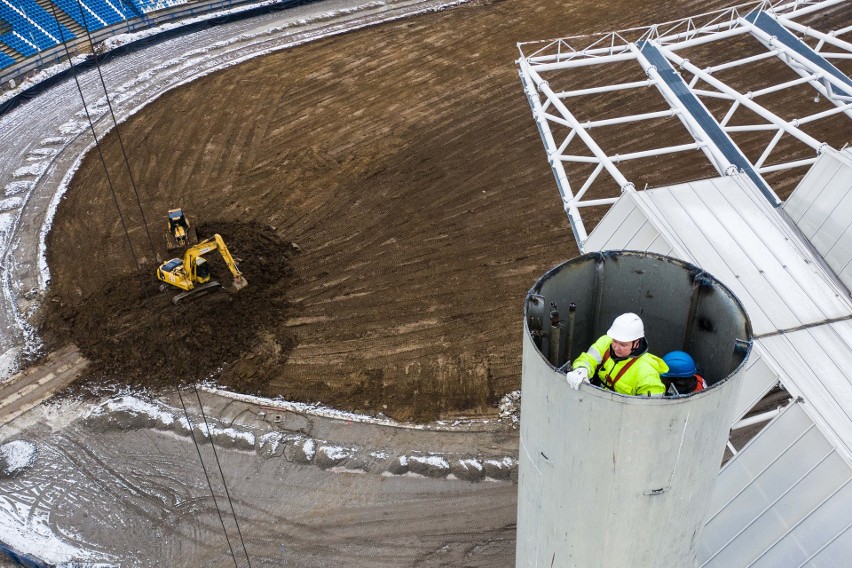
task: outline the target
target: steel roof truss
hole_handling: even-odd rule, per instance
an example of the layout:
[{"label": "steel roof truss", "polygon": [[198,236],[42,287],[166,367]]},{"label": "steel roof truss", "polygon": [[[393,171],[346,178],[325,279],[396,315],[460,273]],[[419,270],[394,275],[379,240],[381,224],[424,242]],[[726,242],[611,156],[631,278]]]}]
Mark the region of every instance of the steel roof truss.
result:
[{"label": "steel roof truss", "polygon": [[[518,61],[522,81],[577,242],[580,247],[588,236],[579,212],[579,208],[613,203],[615,198],[583,199],[603,171],[607,172],[622,192],[634,185],[620,172],[617,163],[679,152],[701,150],[717,171],[726,175],[742,168],[759,181],[764,173],[803,167],[813,164],[825,145],[799,129],[801,125],[842,113],[852,118],[852,101],[840,101],[835,90],[844,88],[843,79],[826,72],[824,63],[815,64],[780,41],[765,37],[765,33],[746,18],[754,18],[755,5],[750,5],[654,26],[604,34],[591,38],[566,38],[518,45],[521,57]],[[601,148],[590,133],[594,129],[651,120],[663,120],[676,116],[695,142],[613,155]],[[563,101],[576,98],[646,88],[654,85],[669,105],[669,110],[642,112],[621,116],[591,117],[580,123]],[[647,79],[553,91],[542,75],[585,67],[635,61],[644,69]],[[798,17],[841,4],[843,0],[769,1],[760,3],[756,9],[772,10],[773,20],[818,41],[817,51],[827,45],[839,50],[848,50],[852,44],[837,37],[844,29],[828,34],[812,30],[792,20]],[[715,77],[714,72],[748,66],[772,58],[784,59],[801,77],[742,94]],[[701,68],[675,53],[690,47],[747,34],[757,35],[768,51]],[[834,108],[789,120],[772,113],[755,99],[787,89],[799,88],[807,82],[825,97],[832,97]],[[634,42],[642,40],[652,45],[666,63],[667,73],[685,74],[683,86],[691,96],[689,104],[708,113],[696,120],[671,88],[682,89],[675,77],[672,86],[666,85],[657,70]],[[775,133],[753,163],[729,137],[734,133],[753,133],[762,131]],[[814,154],[794,156],[781,163],[766,164],[786,133],[810,149]],[[720,122],[708,111],[701,99],[731,100],[731,105]],[[591,175],[581,167],[578,180],[579,192],[574,193],[564,164],[593,165]],[[760,119],[749,124],[729,125],[739,108],[746,108]],[[764,193],[771,203],[778,203],[777,196],[768,189]],[[589,41],[582,50],[571,46],[581,39]],[[588,151],[572,149],[578,139]],[[524,49],[532,47],[531,53],[524,56]],[[564,128],[568,134],[559,140]]]}]

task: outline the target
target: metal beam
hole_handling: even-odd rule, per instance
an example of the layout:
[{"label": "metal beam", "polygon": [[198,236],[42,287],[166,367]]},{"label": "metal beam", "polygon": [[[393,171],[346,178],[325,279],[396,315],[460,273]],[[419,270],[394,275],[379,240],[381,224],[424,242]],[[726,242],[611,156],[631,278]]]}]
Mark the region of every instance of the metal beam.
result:
[{"label": "metal beam", "polygon": [[836,105],[840,105],[852,100],[852,80],[818,53],[796,37],[770,15],[764,12],[750,12],[743,20],[743,25],[755,37],[770,49],[779,51],[787,57],[780,58],[798,74],[806,78],[815,74],[822,78],[825,84],[821,86],[815,81],[810,81],[815,88]]},{"label": "metal beam", "polygon": [[769,186],[704,105],[690,90],[688,86],[666,58],[661,48],[650,40],[635,48],[641,64],[652,77],[659,78],[658,87],[663,95],[672,107],[678,109],[685,123],[697,141],[704,144],[703,148],[719,173],[723,175],[729,174],[732,166],[746,173],[773,206],[778,206],[781,202]]}]

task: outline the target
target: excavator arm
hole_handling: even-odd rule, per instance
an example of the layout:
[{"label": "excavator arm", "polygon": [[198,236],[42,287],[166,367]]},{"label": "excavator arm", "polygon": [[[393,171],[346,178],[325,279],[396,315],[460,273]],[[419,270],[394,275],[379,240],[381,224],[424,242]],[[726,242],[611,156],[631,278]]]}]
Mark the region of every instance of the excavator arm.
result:
[{"label": "excavator arm", "polygon": [[197,292],[220,286],[219,282],[211,281],[205,262],[202,257],[217,249],[233,276],[233,290],[238,291],[248,285],[220,234],[214,234],[212,238],[205,240],[186,249],[182,262],[178,259],[173,259],[162,264],[157,271],[158,279],[186,291],[172,299],[175,303]]}]

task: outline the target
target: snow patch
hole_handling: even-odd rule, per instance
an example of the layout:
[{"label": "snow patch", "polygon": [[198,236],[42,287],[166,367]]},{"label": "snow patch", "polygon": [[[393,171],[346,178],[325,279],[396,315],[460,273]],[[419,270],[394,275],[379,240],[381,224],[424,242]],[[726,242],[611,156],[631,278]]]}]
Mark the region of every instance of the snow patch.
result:
[{"label": "snow patch", "polygon": [[327,457],[332,460],[339,460],[353,456],[353,452],[351,449],[338,446],[321,446],[318,451],[323,454]]},{"label": "snow patch", "polygon": [[304,453],[307,460],[311,462],[314,458],[316,453],[316,447],[314,439],[307,439],[302,445],[302,449]]},{"label": "snow patch", "polygon": [[37,453],[37,448],[35,444],[22,440],[15,440],[0,446],[0,462],[5,463],[4,473],[11,475],[15,474],[29,467],[34,463]]},{"label": "snow patch", "polygon": [[31,155],[41,157],[46,157],[52,156],[58,153],[60,151],[56,148],[46,147],[39,148],[31,149],[30,153]]},{"label": "snow patch", "polygon": [[212,425],[210,429],[212,433],[218,436],[223,436],[235,441],[243,441],[250,446],[254,446],[256,438],[254,434],[250,432],[237,430],[233,428],[222,428],[215,425]]},{"label": "snow patch", "polygon": [[23,192],[28,192],[33,189],[35,185],[35,181],[23,180],[17,180],[8,183],[5,187],[5,195],[9,196],[16,195]]},{"label": "snow patch", "polygon": [[94,142],[81,153],[65,174],[52,198],[45,215],[39,234],[38,254],[39,282],[39,287],[41,291],[45,290],[50,280],[50,274],[46,258],[46,240],[60,202],[67,191],[72,179],[89,150],[94,146]]},{"label": "snow patch", "polygon": [[275,453],[280,445],[282,441],[282,436],[277,432],[271,432],[261,435],[259,439],[260,446],[267,446],[270,453]]},{"label": "snow patch", "polygon": [[23,197],[11,197],[4,199],[0,200],[0,211],[8,211],[12,209],[16,209],[20,208],[23,204]]},{"label": "snow patch", "polygon": [[449,469],[449,464],[444,457],[435,455],[431,455],[429,456],[413,456],[409,457],[410,462],[411,461],[436,467],[443,469]]},{"label": "snow patch", "polygon": [[8,378],[18,370],[18,364],[20,352],[20,349],[16,347],[12,347],[5,352],[0,356],[0,380],[4,380]]},{"label": "snow patch", "polygon": [[478,460],[472,459],[462,459],[458,462],[466,469],[474,469],[478,471],[483,471],[484,467]]},{"label": "snow patch", "polygon": [[87,127],[87,123],[75,120],[71,120],[59,126],[59,130],[62,134],[71,135],[75,135],[80,133]]},{"label": "snow patch", "polygon": [[94,409],[91,414],[97,415],[109,412],[123,411],[138,414],[146,415],[152,418],[166,427],[172,425],[175,421],[174,415],[155,404],[130,395],[125,395],[107,401]]},{"label": "snow patch", "polygon": [[499,469],[509,469],[513,468],[516,463],[516,460],[507,456],[499,460],[490,459],[485,461],[486,464],[493,466]]},{"label": "snow patch", "polygon": [[16,213],[10,212],[0,213],[0,242],[6,242],[8,236],[14,228],[17,218]]},{"label": "snow patch", "polygon": [[68,141],[68,139],[64,137],[49,137],[42,140],[41,143],[44,146],[55,145],[59,145],[64,146]]},{"label": "snow patch", "polygon": [[49,165],[49,161],[41,161],[43,162],[33,163],[29,165],[21,167],[14,171],[13,175],[14,177],[35,176],[39,176],[44,173]]}]

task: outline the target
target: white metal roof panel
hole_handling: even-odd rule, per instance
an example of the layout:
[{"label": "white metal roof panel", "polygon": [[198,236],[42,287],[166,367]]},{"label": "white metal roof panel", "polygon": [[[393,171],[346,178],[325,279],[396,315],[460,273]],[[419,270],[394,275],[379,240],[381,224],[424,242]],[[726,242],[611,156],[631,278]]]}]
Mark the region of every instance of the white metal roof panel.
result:
[{"label": "white metal roof panel", "polygon": [[843,547],[852,521],[852,509],[847,505],[852,497],[852,473],[847,462],[842,459],[805,412],[806,404],[793,403],[722,469],[712,497],[711,512],[703,532],[699,552],[699,564],[703,567],[756,566],[765,567],[790,566],[843,566],[848,564],[848,548]]},{"label": "white metal roof panel", "polygon": [[852,464],[852,321],[846,320],[772,336],[757,339],[755,348],[771,365],[785,373],[782,382],[791,395],[803,397],[807,404],[806,411],[828,437],[832,438],[847,460]]},{"label": "white metal roof panel", "polygon": [[808,172],[783,207],[785,211],[847,287],[852,289],[852,158],[848,154],[827,149]]},{"label": "white metal roof panel", "polygon": [[738,421],[762,399],[779,381],[779,374],[766,361],[760,354],[758,349],[753,349],[745,368],[744,377],[739,395],[737,399],[734,420]]},{"label": "white metal roof panel", "polygon": [[632,199],[619,199],[609,210],[583,245],[584,252],[607,250],[641,250],[675,257],[671,244],[663,237],[655,226]]},{"label": "white metal roof panel", "polygon": [[626,197],[635,201],[673,247],[673,255],[697,264],[726,284],[742,301],[751,316],[755,336],[852,316],[852,305],[847,292],[814,255],[798,233],[778,214],[744,175],[709,179],[639,192],[624,193]]}]

